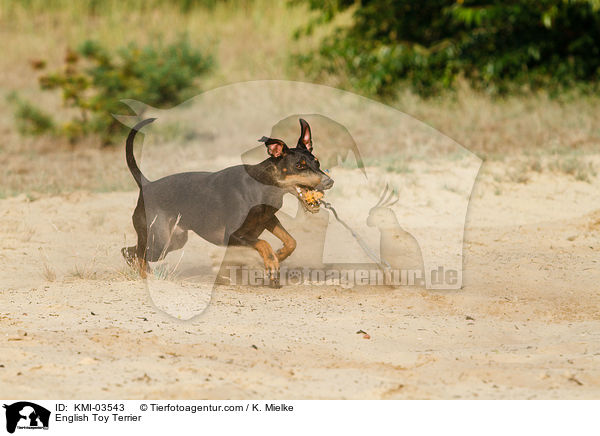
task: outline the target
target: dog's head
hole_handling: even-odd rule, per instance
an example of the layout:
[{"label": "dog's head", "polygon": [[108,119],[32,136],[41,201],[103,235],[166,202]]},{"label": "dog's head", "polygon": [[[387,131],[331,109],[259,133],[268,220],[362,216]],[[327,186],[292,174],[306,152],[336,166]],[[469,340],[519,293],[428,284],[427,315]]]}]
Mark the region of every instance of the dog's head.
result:
[{"label": "dog's head", "polygon": [[282,188],[296,196],[307,211],[314,213],[318,212],[323,195],[323,191],[332,187],[334,182],[326,173],[321,170],[319,161],[313,154],[313,144],[310,126],[304,119],[300,119],[301,133],[295,148],[289,148],[281,139],[262,137],[259,141],[264,142],[271,159],[276,169],[276,183]]}]

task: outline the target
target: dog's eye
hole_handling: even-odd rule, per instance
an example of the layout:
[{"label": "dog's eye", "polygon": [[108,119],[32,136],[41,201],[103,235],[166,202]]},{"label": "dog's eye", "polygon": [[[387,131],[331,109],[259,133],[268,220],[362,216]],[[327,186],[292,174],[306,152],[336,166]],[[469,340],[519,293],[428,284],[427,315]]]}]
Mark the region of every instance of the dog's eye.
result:
[{"label": "dog's eye", "polygon": [[301,163],[303,162],[300,162],[296,163],[296,168],[300,170],[306,168],[306,164]]}]

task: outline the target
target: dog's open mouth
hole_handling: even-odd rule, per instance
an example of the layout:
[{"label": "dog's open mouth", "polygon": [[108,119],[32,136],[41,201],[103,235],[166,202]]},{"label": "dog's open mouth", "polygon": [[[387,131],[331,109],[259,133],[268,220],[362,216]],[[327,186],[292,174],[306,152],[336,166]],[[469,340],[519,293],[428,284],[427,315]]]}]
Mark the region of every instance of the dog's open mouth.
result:
[{"label": "dog's open mouth", "polygon": [[321,200],[325,194],[322,191],[313,189],[302,185],[296,185],[295,188],[297,198],[299,199],[307,211],[314,213],[318,212],[321,204]]}]

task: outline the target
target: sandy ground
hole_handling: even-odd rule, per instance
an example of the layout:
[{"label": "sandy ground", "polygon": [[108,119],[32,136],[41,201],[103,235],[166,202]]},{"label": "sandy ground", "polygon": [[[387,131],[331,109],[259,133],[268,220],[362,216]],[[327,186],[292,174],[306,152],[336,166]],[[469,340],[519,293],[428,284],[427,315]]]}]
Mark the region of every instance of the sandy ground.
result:
[{"label": "sandy ground", "polygon": [[[126,268],[118,249],[135,238],[130,218],[136,199],[136,192],[95,194],[80,192],[29,201],[25,195],[0,201],[0,284],[0,327],[0,391],[4,398],[177,398],[448,399],[550,399],[600,398],[600,268],[600,208],[597,178],[590,184],[565,175],[534,174],[527,183],[495,182],[492,175],[502,164],[484,165],[470,203],[465,231],[463,290],[437,291],[415,288],[314,286],[300,285],[279,289],[221,286],[214,291],[210,305],[202,315],[187,323],[170,317],[154,306],[144,282]],[[367,332],[371,339],[365,339],[359,330]]]}]

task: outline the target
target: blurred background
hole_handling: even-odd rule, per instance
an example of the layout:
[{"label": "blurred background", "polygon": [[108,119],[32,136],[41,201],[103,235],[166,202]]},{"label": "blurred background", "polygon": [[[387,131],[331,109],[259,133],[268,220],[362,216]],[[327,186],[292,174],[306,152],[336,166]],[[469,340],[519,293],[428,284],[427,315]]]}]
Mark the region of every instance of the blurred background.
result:
[{"label": "blurred background", "polygon": [[[495,1],[405,1],[293,0],[277,2],[262,0],[94,0],[73,2],[65,0],[0,0],[0,31],[4,47],[0,61],[0,198],[23,194],[34,196],[83,189],[94,191],[131,190],[135,187],[127,171],[113,163],[122,159],[122,144],[126,131],[110,114],[132,114],[119,100],[127,97],[164,110],[204,91],[235,82],[262,79],[300,80],[333,86],[378,100],[429,124],[488,161],[504,163],[492,177],[496,182],[527,183],[531,174],[543,172],[560,173],[589,184],[597,178],[596,152],[600,137],[597,94],[600,62],[600,0]],[[391,171],[407,171],[410,161],[384,165]]]}]

